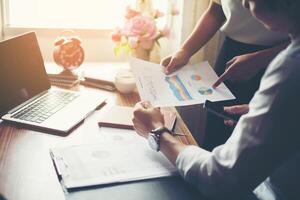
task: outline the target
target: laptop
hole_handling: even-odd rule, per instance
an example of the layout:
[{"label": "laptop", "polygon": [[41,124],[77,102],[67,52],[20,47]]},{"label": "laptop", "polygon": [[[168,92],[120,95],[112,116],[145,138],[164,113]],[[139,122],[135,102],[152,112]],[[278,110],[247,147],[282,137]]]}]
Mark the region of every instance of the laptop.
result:
[{"label": "laptop", "polygon": [[35,32],[30,32],[1,42],[0,43],[0,115],[2,120],[27,125],[45,130],[54,131],[58,133],[68,133],[86,117],[99,106],[104,103],[105,99],[103,96],[93,92],[77,92],[56,88],[51,88],[50,82],[46,72],[43,59],[39,47]]}]

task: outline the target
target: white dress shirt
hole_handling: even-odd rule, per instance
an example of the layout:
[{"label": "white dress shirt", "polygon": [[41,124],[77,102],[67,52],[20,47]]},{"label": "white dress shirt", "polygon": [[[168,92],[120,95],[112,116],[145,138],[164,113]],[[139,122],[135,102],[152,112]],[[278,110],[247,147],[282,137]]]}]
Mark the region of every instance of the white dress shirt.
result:
[{"label": "white dress shirt", "polygon": [[299,186],[300,174],[300,78],[300,37],[292,41],[288,48],[279,54],[271,63],[262,79],[259,89],[254,96],[249,105],[250,109],[248,114],[243,115],[240,119],[235,128],[232,135],[225,144],[215,148],[211,153],[195,146],[189,146],[180,153],[176,161],[176,165],[180,173],[187,181],[192,183],[204,194],[210,197],[221,199],[241,199],[242,196],[249,194],[255,194],[257,199],[271,200],[274,199],[300,199],[300,190]]},{"label": "white dress shirt", "polygon": [[225,33],[225,35],[235,40],[243,43],[252,44],[258,45],[269,46],[275,45],[289,39],[288,38],[288,35],[268,30],[268,29],[251,15],[250,11],[243,7],[242,0],[212,0],[214,1],[222,6],[223,11],[226,17],[226,21],[220,30]]}]

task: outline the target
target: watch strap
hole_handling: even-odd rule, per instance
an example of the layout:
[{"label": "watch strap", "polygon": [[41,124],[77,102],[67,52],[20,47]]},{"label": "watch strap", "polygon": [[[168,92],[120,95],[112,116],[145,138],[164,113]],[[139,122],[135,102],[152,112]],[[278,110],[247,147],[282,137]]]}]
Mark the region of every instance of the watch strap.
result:
[{"label": "watch strap", "polygon": [[152,133],[156,135],[160,135],[165,132],[167,132],[171,134],[172,135],[174,135],[174,133],[166,127],[162,126],[164,127],[160,127],[156,129],[150,131],[150,133]]},{"label": "watch strap", "polygon": [[153,148],[154,150],[159,151],[160,149],[160,144],[161,136],[162,134],[167,132],[168,133],[172,135],[173,135],[172,131],[165,127],[160,127],[156,129],[150,131],[150,135],[155,138],[156,146],[157,147]]}]

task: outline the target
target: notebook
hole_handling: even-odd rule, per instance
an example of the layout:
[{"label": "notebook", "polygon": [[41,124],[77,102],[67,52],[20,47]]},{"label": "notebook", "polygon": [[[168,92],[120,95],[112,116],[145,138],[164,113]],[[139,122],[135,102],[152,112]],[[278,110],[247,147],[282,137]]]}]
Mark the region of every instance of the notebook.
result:
[{"label": "notebook", "polygon": [[[99,120],[98,124],[99,126],[115,128],[128,129],[132,130],[134,129],[132,120],[133,118],[133,107],[115,106],[104,106],[100,111],[101,114]],[[165,126],[171,130],[173,130],[176,122],[176,113],[168,111],[163,111],[165,119]]]},{"label": "notebook", "polygon": [[[115,91],[116,90],[113,77],[114,77],[114,73],[107,70],[107,68],[101,67],[98,70],[99,66],[95,64],[88,64],[81,67],[71,72],[62,69],[62,68],[51,63],[46,63],[46,70],[52,86],[53,85],[68,88],[72,87],[77,84],[79,84],[90,87],[100,89],[111,91]],[[111,66],[104,66],[107,67],[113,67]]]},{"label": "notebook", "polygon": [[43,59],[41,54],[35,32],[30,32],[25,34],[0,42],[0,113],[1,119],[8,122],[22,124],[28,126],[45,130],[54,131],[58,133],[68,133],[79,123],[94,110],[105,101],[105,97],[100,94],[92,92],[76,92],[68,90],[51,88],[49,79],[46,73]]}]

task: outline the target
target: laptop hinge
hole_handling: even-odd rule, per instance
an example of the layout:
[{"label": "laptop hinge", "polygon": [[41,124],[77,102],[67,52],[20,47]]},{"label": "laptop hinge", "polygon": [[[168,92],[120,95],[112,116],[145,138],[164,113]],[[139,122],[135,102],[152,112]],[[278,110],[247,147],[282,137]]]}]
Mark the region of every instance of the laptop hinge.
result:
[{"label": "laptop hinge", "polygon": [[26,106],[30,103],[34,101],[42,96],[49,91],[47,90],[45,91],[44,91],[32,97],[28,100],[24,102],[16,107],[8,111],[8,115],[9,114],[13,113],[22,108],[25,106]]}]

